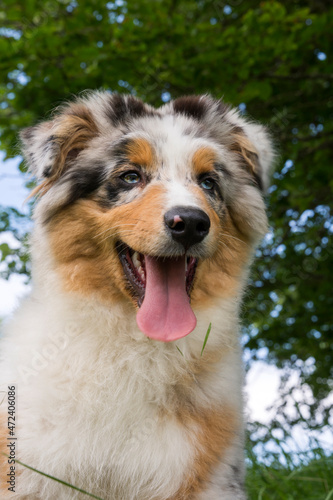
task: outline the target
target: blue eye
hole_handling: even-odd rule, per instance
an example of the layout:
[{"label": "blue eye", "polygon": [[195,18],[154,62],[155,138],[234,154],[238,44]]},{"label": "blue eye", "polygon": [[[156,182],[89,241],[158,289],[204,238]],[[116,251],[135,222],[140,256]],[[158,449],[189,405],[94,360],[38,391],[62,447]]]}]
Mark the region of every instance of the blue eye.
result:
[{"label": "blue eye", "polygon": [[200,185],[203,189],[208,190],[213,190],[215,185],[215,181],[214,180],[210,178],[207,178],[200,182]]},{"label": "blue eye", "polygon": [[121,178],[122,180],[128,184],[136,184],[140,182],[141,180],[141,179],[140,175],[136,172],[132,171],[133,172],[128,172],[122,175]]}]

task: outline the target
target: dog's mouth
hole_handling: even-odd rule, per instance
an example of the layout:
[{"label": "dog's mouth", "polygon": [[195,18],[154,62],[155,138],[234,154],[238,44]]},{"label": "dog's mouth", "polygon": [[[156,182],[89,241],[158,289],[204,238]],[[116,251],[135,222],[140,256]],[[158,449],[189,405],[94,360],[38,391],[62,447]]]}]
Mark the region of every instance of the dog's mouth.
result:
[{"label": "dog's mouth", "polygon": [[198,260],[191,256],[184,255],[177,257],[154,257],[139,253],[123,243],[117,243],[118,253],[129,288],[136,301],[139,308],[137,315],[137,322],[139,327],[148,337],[163,341],[172,341],[183,337],[193,331],[196,325],[196,319],[190,305],[190,297],[193,286]]}]

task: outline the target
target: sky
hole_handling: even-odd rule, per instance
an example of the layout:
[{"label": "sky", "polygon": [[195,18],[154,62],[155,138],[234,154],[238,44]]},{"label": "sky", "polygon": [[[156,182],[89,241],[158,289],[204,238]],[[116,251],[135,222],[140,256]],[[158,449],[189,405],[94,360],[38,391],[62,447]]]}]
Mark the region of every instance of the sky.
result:
[{"label": "sky", "polygon": [[18,166],[21,160],[21,157],[19,157],[3,161],[4,157],[4,153],[0,151],[0,205],[14,206],[21,211],[24,210],[24,200],[29,192],[24,185],[24,178],[28,178],[28,176],[24,176],[19,172]]},{"label": "sky", "polygon": [[[0,151],[0,205],[14,207],[21,211],[27,212],[27,209],[23,203],[29,192],[23,183],[26,177],[21,174],[18,168],[21,158],[19,157],[5,161],[3,161],[4,157],[4,153]],[[0,317],[4,318],[10,314],[19,304],[19,299],[26,294],[29,288],[24,283],[24,276],[12,275],[8,281],[0,278]],[[7,242],[13,245],[17,241],[13,237],[11,233],[0,234],[0,243]]]},{"label": "sky", "polygon": [[[249,419],[269,424],[273,414],[273,410],[267,410],[278,399],[278,390],[282,371],[271,365],[260,361],[253,363],[246,377],[244,394],[246,402],[246,414]],[[17,168],[21,160],[20,157],[3,162],[3,153],[0,152],[0,205],[8,205],[16,208],[21,211],[27,211],[27,207],[23,203],[29,192],[24,184],[28,177],[21,174]],[[8,281],[0,278],[0,317],[7,321],[18,306],[21,298],[29,292],[31,285],[24,285],[24,276],[12,275]],[[309,435],[305,435],[301,428],[295,428],[292,439],[286,446],[291,450],[307,449]],[[331,433],[324,433],[319,438],[329,447],[333,447],[333,437]],[[4,242],[15,244],[15,240],[10,232],[0,235],[0,244]],[[294,384],[299,383],[296,378]]]}]

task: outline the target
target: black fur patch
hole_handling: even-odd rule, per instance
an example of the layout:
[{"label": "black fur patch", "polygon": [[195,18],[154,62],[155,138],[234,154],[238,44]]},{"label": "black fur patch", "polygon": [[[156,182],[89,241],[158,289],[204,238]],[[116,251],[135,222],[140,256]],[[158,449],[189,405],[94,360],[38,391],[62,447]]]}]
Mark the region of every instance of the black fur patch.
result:
[{"label": "black fur patch", "polygon": [[127,184],[119,178],[113,178],[107,183],[106,188],[107,198],[106,202],[110,206],[114,205],[118,200],[121,193],[132,190],[135,186],[128,184]]},{"label": "black fur patch", "polygon": [[129,118],[137,118],[145,116],[151,116],[155,114],[146,108],[145,104],[140,100],[132,96],[124,96],[120,94],[115,94],[110,97],[110,101],[109,106],[105,111],[108,118],[115,128],[121,124],[121,123],[125,123]]},{"label": "black fur patch", "polygon": [[51,135],[51,137],[50,135],[46,141],[46,145],[48,143],[50,143],[56,140],[57,138],[57,136],[53,135]]},{"label": "black fur patch", "polygon": [[51,176],[52,170],[52,165],[49,165],[45,167],[43,171],[43,176],[48,178],[49,177]]},{"label": "black fur patch", "polygon": [[176,99],[173,103],[174,112],[188,116],[197,120],[201,120],[205,116],[207,112],[207,104],[204,99],[203,99],[198,96],[186,96]]},{"label": "black fur patch", "polygon": [[233,177],[233,175],[228,168],[224,165],[220,163],[215,163],[214,165],[214,169],[219,173],[221,173],[230,179],[234,178]]},{"label": "black fur patch", "polygon": [[112,156],[112,158],[116,158],[118,160],[124,160],[124,162],[127,158],[127,154],[128,148],[131,143],[133,139],[128,138],[125,136],[113,145],[112,146],[110,151]]},{"label": "black fur patch", "polygon": [[23,142],[24,141],[29,141],[33,138],[35,131],[35,127],[31,126],[24,129],[20,132],[20,136]]},{"label": "black fur patch", "polygon": [[67,172],[63,177],[62,182],[71,183],[71,187],[70,193],[66,201],[66,205],[69,205],[81,198],[85,198],[98,189],[102,185],[105,180],[105,169],[104,164],[96,165],[93,168],[90,166],[86,168],[74,169]]},{"label": "black fur patch", "polygon": [[255,183],[260,190],[261,191],[263,192],[264,190],[264,188],[261,176],[257,173],[253,173],[253,175]]},{"label": "black fur patch", "polygon": [[[218,112],[223,115],[225,115],[229,110],[230,112],[231,106],[223,102],[224,101],[219,100],[218,103]],[[238,127],[236,128],[240,128],[242,127]]]},{"label": "black fur patch", "polygon": [[143,116],[147,114],[149,114],[147,109],[142,101],[130,95],[127,99],[127,103],[128,111],[131,117],[135,117],[134,118]]},{"label": "black fur patch", "polygon": [[232,132],[233,134],[246,135],[242,127],[233,125],[231,133]]},{"label": "black fur patch", "polygon": [[[53,158],[55,154],[52,150],[55,149],[55,140],[58,138],[54,135],[51,135],[45,142],[43,146],[44,154],[51,150],[51,159]],[[52,172],[53,166],[51,163],[44,168],[43,172],[43,176],[47,178],[51,176]]]},{"label": "black fur patch", "polygon": [[122,95],[115,94],[117,95],[113,95],[110,99],[110,105],[108,109],[106,109],[106,114],[109,119],[116,128],[126,115],[127,111],[127,109],[125,101]]},{"label": "black fur patch", "polygon": [[103,205],[107,205],[109,206],[114,204],[118,201],[120,192],[120,188],[119,183],[115,182],[108,182],[106,188],[106,190],[107,200],[103,200]]}]

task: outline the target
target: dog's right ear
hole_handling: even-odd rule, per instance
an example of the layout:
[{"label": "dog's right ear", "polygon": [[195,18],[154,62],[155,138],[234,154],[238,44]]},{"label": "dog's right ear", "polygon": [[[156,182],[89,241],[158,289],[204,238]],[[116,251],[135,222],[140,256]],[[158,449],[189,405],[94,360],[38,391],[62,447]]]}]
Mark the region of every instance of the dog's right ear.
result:
[{"label": "dog's right ear", "polygon": [[58,148],[55,141],[55,136],[52,135],[53,122],[49,121],[36,126],[26,128],[20,132],[21,146],[22,151],[29,170],[38,180],[42,180],[50,176],[54,167],[54,160],[58,153]]},{"label": "dog's right ear", "polygon": [[87,147],[89,143],[98,133],[97,125],[89,109],[82,103],[74,103],[69,106],[60,114],[51,121],[44,122],[38,125],[24,129],[20,134],[23,154],[28,165],[29,170],[37,179],[40,183],[33,194],[39,191],[43,194],[53,185],[70,166],[81,151]]}]

